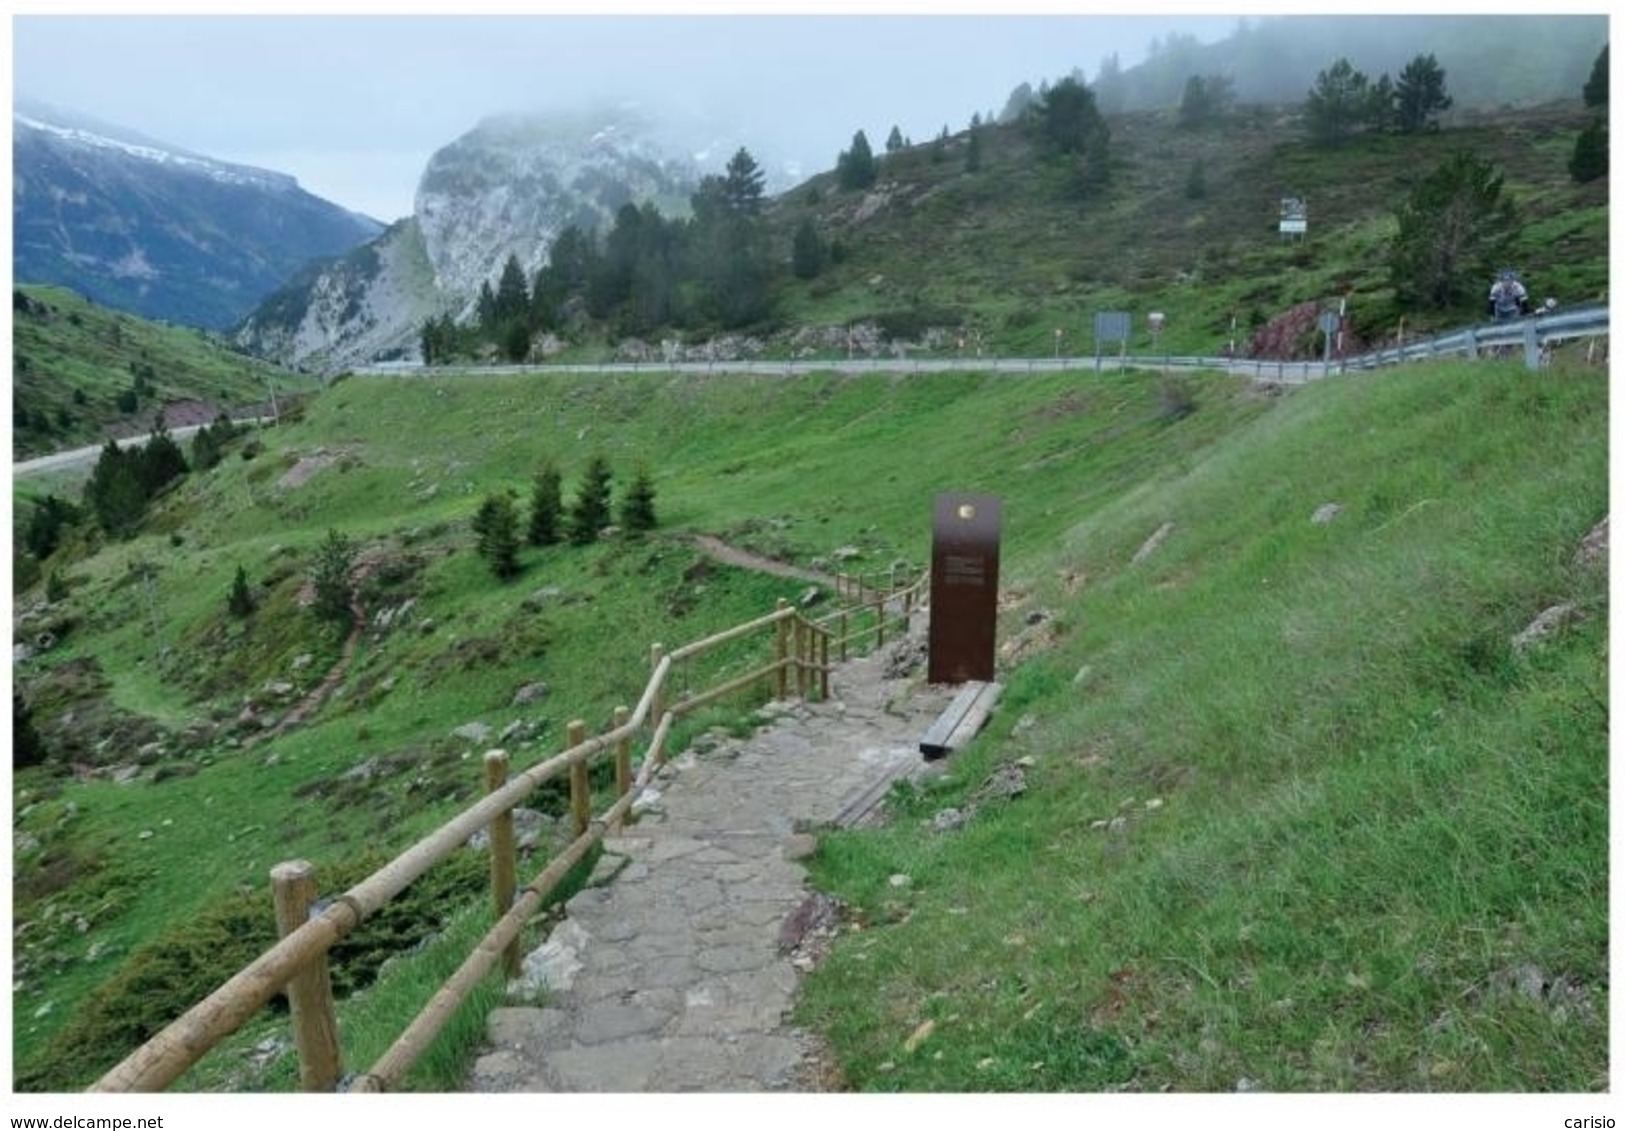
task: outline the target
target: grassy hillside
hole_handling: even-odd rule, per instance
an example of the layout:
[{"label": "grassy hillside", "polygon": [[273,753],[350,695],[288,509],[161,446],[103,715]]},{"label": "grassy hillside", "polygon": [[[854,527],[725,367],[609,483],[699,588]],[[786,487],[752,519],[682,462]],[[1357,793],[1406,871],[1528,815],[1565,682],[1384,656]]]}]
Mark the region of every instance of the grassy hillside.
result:
[{"label": "grassy hillside", "polygon": [[[1136,349],[1150,349],[1144,315],[1158,310],[1168,317],[1159,345],[1177,354],[1217,354],[1228,340],[1232,315],[1242,331],[1301,302],[1346,299],[1350,332],[1360,341],[1391,339],[1403,315],[1411,334],[1481,318],[1479,303],[1435,312],[1397,308],[1386,263],[1396,212],[1418,180],[1463,149],[1493,164],[1520,210],[1521,228],[1509,255],[1536,293],[1570,305],[1598,301],[1607,289],[1607,179],[1575,186],[1566,168],[1576,137],[1590,116],[1577,99],[1536,108],[1460,112],[1439,132],[1362,137],[1331,150],[1307,143],[1299,107],[1245,107],[1222,127],[1182,129],[1173,110],[1111,115],[1110,184],[1083,197],[1068,189],[1065,173],[1041,161],[1028,132],[1018,125],[982,126],[979,168],[969,169],[966,130],[881,157],[879,180],[868,190],[842,191],[833,172],[822,174],[776,199],[770,215],[784,249],[804,219],[843,249],[844,259],[811,281],[786,280],[781,295],[784,319],[790,326],[879,320],[884,324],[968,329],[1000,356],[1049,356],[1059,327],[1071,355],[1093,353],[1093,313],[1121,309],[1135,314]],[[1277,231],[1281,197],[1302,196],[1309,207],[1309,237],[1284,242]],[[959,347],[951,334],[942,351],[951,356]]]},{"label": "grassy hillside", "polygon": [[[785,357],[845,357],[847,329],[857,327],[860,350],[904,345],[916,357],[1092,355],[1094,317],[1100,311],[1128,311],[1135,321],[1131,351],[1218,356],[1232,340],[1246,353],[1254,330],[1303,303],[1336,303],[1344,310],[1346,342],[1352,351],[1389,343],[1402,330],[1411,337],[1483,319],[1480,291],[1502,265],[1517,267],[1536,297],[1571,306],[1601,301],[1608,290],[1608,178],[1575,185],[1567,168],[1577,137],[1594,115],[1575,98],[1538,106],[1459,109],[1440,128],[1413,135],[1360,134],[1333,148],[1310,143],[1300,104],[1239,106],[1222,121],[1198,128],[1182,127],[1175,109],[1110,114],[1109,176],[1104,184],[1081,190],[1068,166],[1043,155],[1028,124],[985,123],[911,144],[877,157],[878,179],[866,189],[842,189],[836,171],[822,172],[766,203],[762,220],[777,263],[770,315],[720,344],[721,357],[739,351]],[[1399,304],[1388,262],[1399,210],[1422,179],[1463,151],[1490,163],[1517,213],[1517,227],[1502,260],[1475,267],[1467,298],[1451,309],[1420,309]],[[638,356],[641,343],[622,341],[612,326],[572,323],[558,356],[566,361]],[[791,269],[796,233],[808,224],[830,254],[813,278],[798,278]],[[1278,230],[1280,200],[1291,195],[1307,201],[1308,237],[1284,241]],[[715,327],[665,327],[640,335],[650,341],[713,342]],[[1166,330],[1153,342],[1145,316],[1163,312]]]},{"label": "grassy hillside", "polygon": [[[802,1020],[831,1032],[850,1086],[867,1090],[1580,1091],[1607,1088],[1607,568],[1576,561],[1581,539],[1607,508],[1604,387],[1493,369],[1444,367],[1321,384],[1295,395],[1155,481],[1070,517],[1048,548],[1023,560],[1024,612],[1048,609],[1057,628],[1047,646],[1012,668],[997,722],[940,786],[903,799],[903,817],[888,831],[827,839],[817,874],[871,923],[813,977]],[[971,803],[994,770],[1025,766],[1026,792],[1011,802],[986,801],[962,831],[932,833],[935,814]],[[1543,611],[1561,605],[1571,618],[1556,638],[1521,651],[1513,639]],[[1171,531],[1143,562],[1133,556],[1166,523]],[[907,1043],[929,1021],[935,1035]]]},{"label": "grassy hillside", "polygon": [[61,287],[25,286],[13,288],[13,414],[12,447],[14,460],[103,442],[107,435],[145,434],[151,428],[156,411],[169,402],[205,402],[222,410],[269,402],[273,391],[281,398],[315,389],[316,380],[231,351],[203,331],[164,325],[105,308]]},{"label": "grassy hillside", "polygon": [[[272,864],[299,856],[340,877],[409,842],[474,795],[473,742],[451,732],[482,721],[527,765],[559,747],[568,718],[600,725],[642,687],[650,642],[679,644],[761,612],[805,586],[709,563],[688,536],[705,532],[806,565],[855,548],[859,567],[927,560],[931,495],[944,489],[995,491],[1005,500],[1006,639],[1034,642],[1006,665],[1008,691],[992,729],[890,830],[830,837],[818,859],[819,878],[859,908],[869,929],[847,936],[809,988],[806,1019],[830,1032],[854,1088],[1232,1088],[1242,1076],[1284,1089],[1600,1089],[1606,1074],[1606,600],[1603,569],[1572,564],[1576,545],[1606,510],[1606,377],[1480,362],[1334,380],[1282,394],[1211,374],[747,378],[662,376],[349,377],[313,399],[303,416],[164,495],[141,535],[57,566],[69,593],[52,605],[21,594],[24,640],[48,630],[55,643],[15,670],[50,759],[16,774],[14,1059],[25,1087],[78,1088],[115,1060],[173,999],[198,994],[252,950]],[[473,553],[469,520],[487,492],[512,488],[523,503],[540,460],[557,460],[569,492],[593,453],[606,455],[622,485],[640,463],[653,473],[662,528],[651,539],[521,551],[522,577],[499,584]],[[339,639],[300,605],[317,546],[335,529],[358,548],[369,626],[333,697],[301,726],[273,729],[340,659]],[[1029,757],[1027,794],[944,836],[918,825],[1012,759]],[[466,933],[478,883],[436,895],[394,934]],[[233,1053],[188,1080],[189,1089],[288,1087],[287,1056],[259,1075]],[[385,981],[344,1005],[346,1031],[369,1034],[408,1013]],[[1510,636],[1558,602],[1574,606],[1573,622],[1543,646],[1516,654]],[[242,566],[258,607],[236,619],[225,598]],[[242,1052],[281,1024],[268,1015],[233,1045]],[[927,1019],[938,1035],[906,1055],[900,1044]],[[1141,564],[1133,553],[1165,522],[1173,530]],[[906,897],[886,883],[899,870],[915,879]]]}]

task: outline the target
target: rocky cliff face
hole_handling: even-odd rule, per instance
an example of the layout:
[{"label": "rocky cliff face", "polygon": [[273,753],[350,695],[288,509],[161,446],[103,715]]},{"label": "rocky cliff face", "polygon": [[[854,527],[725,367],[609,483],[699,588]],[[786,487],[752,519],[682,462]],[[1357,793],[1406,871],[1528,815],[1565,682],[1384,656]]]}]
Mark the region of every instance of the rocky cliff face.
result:
[{"label": "rocky cliff face", "polygon": [[291,176],[218,161],[115,127],[37,103],[19,101],[13,115],[13,278],[19,282],[64,285],[103,305],[178,324],[220,330],[233,325],[309,260],[342,253],[378,235],[383,225],[305,192]]},{"label": "rocky cliff face", "polygon": [[310,265],[266,300],[234,332],[235,341],[250,352],[292,367],[332,374],[363,360],[386,360],[413,357],[419,349],[419,330],[425,320],[441,315],[448,303],[436,286],[417,222],[410,218],[393,225],[379,237],[343,257]]},{"label": "rocky cliff face", "polygon": [[545,263],[554,238],[567,226],[606,228],[623,204],[652,204],[668,215],[684,212],[699,175],[692,160],[676,153],[647,120],[625,111],[543,117],[507,116],[488,119],[431,157],[418,186],[413,215],[358,252],[303,274],[252,314],[236,335],[241,346],[280,363],[327,372],[372,361],[417,359],[422,322],[446,312],[460,318],[471,314],[483,282],[495,286],[508,257],[515,255],[529,278]]}]

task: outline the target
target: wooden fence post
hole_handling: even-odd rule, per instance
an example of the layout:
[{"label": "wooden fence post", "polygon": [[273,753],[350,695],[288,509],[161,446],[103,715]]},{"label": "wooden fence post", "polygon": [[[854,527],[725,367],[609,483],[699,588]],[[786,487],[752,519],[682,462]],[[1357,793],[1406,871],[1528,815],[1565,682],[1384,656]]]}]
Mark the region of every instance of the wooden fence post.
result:
[{"label": "wooden fence post", "polygon": [[[509,808],[492,819],[489,836],[491,885],[495,915],[499,919],[512,908],[516,892],[517,850],[513,813]],[[506,750],[488,750],[484,756],[484,782],[487,793],[497,792],[508,780],[509,758]],[[516,937],[504,950],[503,965],[506,976],[511,978],[519,975],[521,963],[518,941]]]},{"label": "wooden fence post", "polygon": [[848,611],[843,607],[839,616],[839,630],[840,634],[839,651],[840,661],[845,662],[848,658],[848,637],[850,632]]},{"label": "wooden fence post", "polygon": [[830,696],[829,687],[830,666],[829,657],[829,634],[825,631],[820,631],[817,635],[818,646],[819,682],[819,693],[821,701],[827,702]]},{"label": "wooden fence post", "polygon": [[[784,618],[775,623],[775,657],[778,665],[776,671],[776,698],[782,700],[788,697],[788,674],[786,664],[789,654],[789,626]],[[776,610],[783,611],[789,603],[781,597],[776,603]]]},{"label": "wooden fence post", "polygon": [[[588,767],[585,759],[571,764],[570,769],[570,791],[574,836],[579,837],[586,832],[590,822],[590,812],[591,802]],[[585,741],[586,728],[583,720],[572,720],[567,726],[567,747],[572,749]]]},{"label": "wooden fence post", "polygon": [[879,649],[885,643],[885,600],[882,596],[877,598],[875,603],[876,633],[875,648]]},{"label": "wooden fence post", "polygon": [[[614,757],[617,798],[623,797],[631,790],[633,782],[631,759],[631,744],[630,737],[623,737],[616,744]],[[617,706],[613,713],[613,727],[617,730],[625,726],[631,714],[630,709],[624,706]]]},{"label": "wooden fence post", "polygon": [[[655,691],[652,702],[651,716],[648,721],[651,726],[657,727],[664,716],[665,711],[666,691],[663,683]],[[659,643],[651,644],[651,655],[650,660],[651,672],[657,671],[664,656],[663,645]]]},{"label": "wooden fence post", "polygon": [[[309,1092],[333,1092],[342,1074],[342,1062],[326,952],[314,956],[301,971],[290,978],[286,985],[302,1090]],[[317,897],[313,866],[308,861],[298,860],[277,864],[270,872],[279,938],[284,938],[308,921],[310,908]]]},{"label": "wooden fence post", "polygon": [[794,661],[796,692],[797,697],[804,700],[807,696],[807,678],[806,655],[807,641],[802,618],[798,615],[789,618],[791,641],[791,651]]}]

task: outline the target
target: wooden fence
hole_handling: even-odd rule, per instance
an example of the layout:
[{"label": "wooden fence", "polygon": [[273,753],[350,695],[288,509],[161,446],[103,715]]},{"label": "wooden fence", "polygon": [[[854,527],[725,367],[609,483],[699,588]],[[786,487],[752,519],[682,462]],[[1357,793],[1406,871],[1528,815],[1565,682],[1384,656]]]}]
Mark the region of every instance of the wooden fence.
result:
[{"label": "wooden fence", "polygon": [[[521,931],[566,876],[613,829],[619,827],[667,758],[666,746],[678,718],[720,698],[772,679],[776,697],[827,698],[832,659],[884,644],[888,632],[905,633],[927,580],[923,575],[900,584],[896,569],[873,579],[844,575],[836,580],[837,609],[815,619],[782,601],[772,613],[668,652],[656,644],[651,650],[651,675],[635,708],[617,707],[610,730],[591,738],[580,720],[569,723],[566,750],[511,777],[506,751],[490,750],[483,760],[486,795],[315,912],[318,887],[313,867],[305,861],[282,862],[270,871],[279,941],[107,1072],[88,1090],[99,1092],[162,1091],[284,990],[288,996],[302,1091],[335,1091],[345,1073],[326,958],[332,947],[424,873],[453,854],[481,829],[489,829],[492,896],[496,918],[488,932],[377,1062],[351,1079],[349,1091],[381,1093],[397,1086],[479,982],[500,965],[507,977],[519,973]],[[512,813],[540,784],[568,773],[573,840],[520,891]],[[673,668],[731,641],[761,636],[772,632],[771,659],[745,673],[679,698],[669,695]],[[598,817],[591,816],[589,765],[604,754],[614,759],[616,800]],[[632,746],[647,735],[640,769],[633,774]]]}]

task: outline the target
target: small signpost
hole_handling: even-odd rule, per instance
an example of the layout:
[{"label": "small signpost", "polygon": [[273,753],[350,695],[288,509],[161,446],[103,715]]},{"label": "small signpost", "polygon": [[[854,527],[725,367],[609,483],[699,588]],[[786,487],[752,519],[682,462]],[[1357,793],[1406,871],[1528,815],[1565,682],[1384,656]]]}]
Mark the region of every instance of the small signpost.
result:
[{"label": "small signpost", "polygon": [[994,675],[1001,512],[1000,498],[990,494],[947,493],[937,495],[934,501],[930,615],[928,633],[928,679],[930,683],[957,684],[975,680],[991,681]]},{"label": "small signpost", "polygon": [[1337,312],[1328,310],[1319,315],[1318,326],[1324,337],[1323,364],[1329,364],[1331,357],[1334,338],[1338,333],[1341,323],[1341,317]]},{"label": "small signpost", "polygon": [[1280,203],[1279,233],[1284,237],[1305,238],[1307,231],[1307,203],[1302,197],[1282,197]]},{"label": "small signpost", "polygon": [[1119,359],[1125,356],[1131,329],[1131,315],[1127,312],[1097,312],[1094,317],[1095,355],[1097,363],[1101,356],[1101,347],[1108,342],[1117,341],[1120,346]]}]

